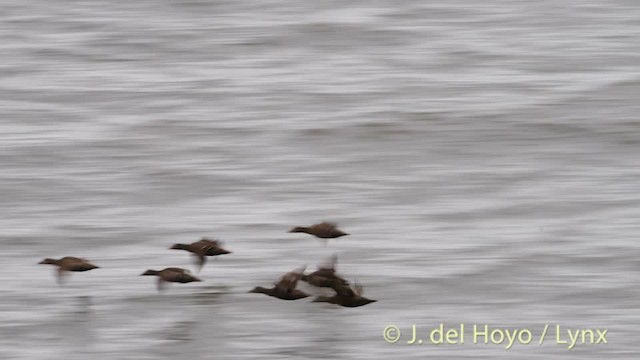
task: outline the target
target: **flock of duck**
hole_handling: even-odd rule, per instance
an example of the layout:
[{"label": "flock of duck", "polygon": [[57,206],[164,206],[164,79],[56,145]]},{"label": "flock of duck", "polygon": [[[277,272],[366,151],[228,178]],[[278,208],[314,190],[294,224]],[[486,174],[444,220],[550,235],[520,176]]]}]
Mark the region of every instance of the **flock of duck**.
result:
[{"label": "flock of duck", "polygon": [[[297,268],[285,274],[276,282],[272,288],[256,287],[248,292],[253,293],[259,293],[285,300],[295,300],[309,297],[309,294],[296,288],[300,280],[317,287],[330,288],[336,293],[332,296],[317,296],[312,302],[325,302],[347,307],[359,307],[376,301],[362,296],[363,290],[362,286],[356,284],[352,287],[350,283],[336,273],[337,256],[333,255],[327,263],[318,265],[318,270],[305,275],[306,267]],[[232,253],[224,248],[221,241],[203,238],[191,244],[175,244],[170,249],[189,251],[194,256],[199,272],[206,262],[207,257]],[[186,283],[202,281],[201,279],[191,274],[189,270],[175,267],[169,267],[162,270],[146,270],[141,276],[157,276],[157,286],[159,291],[163,290],[165,283]],[[91,270],[99,267],[82,258],[68,256],[57,260],[49,258],[43,260],[38,264],[49,264],[57,266],[57,274],[58,282],[62,283],[64,276],[69,272],[82,272]],[[338,229],[334,223],[323,222],[307,227],[295,227],[288,232],[293,233],[307,233],[326,240],[343,236],[348,234]]]}]

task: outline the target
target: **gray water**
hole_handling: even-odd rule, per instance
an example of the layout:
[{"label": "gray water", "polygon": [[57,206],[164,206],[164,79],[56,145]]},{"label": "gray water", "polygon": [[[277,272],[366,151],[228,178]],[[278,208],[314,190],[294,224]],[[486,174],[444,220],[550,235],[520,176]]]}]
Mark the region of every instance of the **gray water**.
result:
[{"label": "gray water", "polygon": [[[0,302],[0,358],[5,359],[514,359],[637,359],[640,324],[639,291],[640,175],[640,5],[636,0],[370,1],[68,1],[25,0],[0,7],[0,221],[3,271]],[[362,308],[345,308],[302,300],[290,302],[246,292],[256,285],[268,286],[286,272],[306,263],[310,270],[332,253],[339,254],[338,272],[365,285],[365,295],[379,301]],[[177,266],[195,269],[187,253],[167,249],[174,243],[195,241],[202,236],[219,237],[233,254],[211,259],[200,274],[204,283],[175,284],[159,295],[152,278],[139,276],[145,269]],[[412,324],[425,333],[442,323],[449,329],[465,323],[466,342],[458,345],[409,345]],[[43,257],[84,256],[102,268],[72,275],[64,286],[57,286],[51,266],[36,265]],[[472,325],[532,331],[531,344],[473,344]],[[287,233],[291,226],[334,220],[350,235],[324,245],[308,235]],[[570,350],[555,339],[555,324],[568,329],[607,329],[607,344],[578,344]],[[386,343],[381,333],[389,325],[397,325],[403,334],[397,344]],[[537,344],[546,323],[551,326],[544,344]]]}]

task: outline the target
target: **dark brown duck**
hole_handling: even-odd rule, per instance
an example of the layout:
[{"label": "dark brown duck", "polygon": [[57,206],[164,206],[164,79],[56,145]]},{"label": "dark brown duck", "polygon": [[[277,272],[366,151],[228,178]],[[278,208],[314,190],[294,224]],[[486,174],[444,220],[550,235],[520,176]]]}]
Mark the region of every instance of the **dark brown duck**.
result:
[{"label": "dark brown duck", "polygon": [[332,287],[340,285],[345,286],[349,285],[348,281],[336,274],[337,255],[333,254],[328,261],[323,264],[318,264],[318,270],[307,275],[302,275],[301,280],[306,282],[317,287]]},{"label": "dark brown duck", "polygon": [[202,239],[193,243],[189,244],[175,244],[169,249],[185,250],[192,253],[196,259],[196,263],[198,267],[199,272],[206,262],[208,256],[215,256],[227,254],[230,254],[231,252],[223,248],[221,242],[217,240],[213,240],[206,238],[202,238]]},{"label": "dark brown duck", "polygon": [[303,227],[301,226],[295,227],[288,232],[293,233],[305,233],[313,235],[319,238],[325,239],[336,238],[343,236],[350,235],[338,229],[336,224],[327,222],[323,222],[321,223],[312,225],[308,227]]},{"label": "dark brown duck", "polygon": [[54,265],[58,267],[57,272],[57,279],[59,284],[62,284],[63,279],[67,272],[82,272],[92,270],[100,267],[91,264],[88,260],[81,258],[68,256],[57,260],[50,258],[46,258],[38,264],[49,264]]},{"label": "dark brown duck", "polygon": [[358,307],[366,305],[370,303],[376,302],[377,300],[368,299],[362,296],[363,290],[362,286],[356,285],[354,289],[348,286],[337,285],[332,288],[337,292],[334,296],[330,297],[324,296],[319,296],[311,302],[326,302],[338,305],[345,307]]},{"label": "dark brown duck", "polygon": [[276,283],[273,288],[256,287],[248,292],[253,293],[259,293],[285,300],[295,300],[307,297],[310,295],[295,288],[297,284],[302,277],[305,267],[301,267],[283,275],[281,279]]},{"label": "dark brown duck", "polygon": [[163,290],[166,282],[181,283],[200,282],[202,280],[190,274],[190,272],[186,269],[178,268],[174,267],[170,267],[159,271],[157,270],[148,270],[144,272],[141,276],[158,276],[157,287],[159,291]]}]

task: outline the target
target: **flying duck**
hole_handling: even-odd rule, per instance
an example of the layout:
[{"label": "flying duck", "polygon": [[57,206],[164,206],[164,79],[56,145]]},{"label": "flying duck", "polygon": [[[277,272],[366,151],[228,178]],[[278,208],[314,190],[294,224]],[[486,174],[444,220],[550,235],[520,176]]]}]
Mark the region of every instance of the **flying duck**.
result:
[{"label": "flying duck", "polygon": [[227,254],[232,253],[222,247],[222,242],[218,240],[213,240],[206,238],[202,238],[202,239],[193,243],[189,244],[174,244],[170,249],[186,250],[192,253],[196,259],[196,263],[198,267],[199,272],[206,262],[207,256],[214,256]]},{"label": "flying duck", "polygon": [[190,274],[189,270],[180,268],[173,267],[169,267],[159,271],[157,270],[148,270],[144,272],[141,276],[158,276],[157,287],[158,291],[162,291],[166,282],[183,283],[198,282],[202,281],[202,280]]},{"label": "flying duck", "polygon": [[350,235],[338,229],[336,224],[328,222],[323,222],[321,223],[312,225],[308,227],[298,226],[293,228],[288,232],[293,233],[305,233],[313,235],[319,238],[326,239],[337,238],[343,236]]},{"label": "flying duck", "polygon": [[362,296],[363,292],[363,287],[357,283],[353,289],[349,286],[339,285],[332,286],[336,293],[334,296],[330,297],[324,296],[319,296],[311,302],[326,302],[339,305],[345,307],[356,307],[363,306],[378,300],[369,299]]},{"label": "flying duck", "polygon": [[259,293],[285,300],[295,300],[307,297],[310,295],[295,288],[301,278],[306,267],[301,267],[294,270],[283,275],[279,281],[275,283],[273,288],[256,287],[248,292],[253,293]]},{"label": "flying duck", "polygon": [[100,267],[91,264],[88,260],[81,258],[68,256],[57,260],[50,258],[46,258],[38,264],[49,264],[54,265],[58,267],[57,272],[57,279],[59,284],[62,284],[63,279],[67,272],[71,271],[76,272],[82,272],[92,270]]}]

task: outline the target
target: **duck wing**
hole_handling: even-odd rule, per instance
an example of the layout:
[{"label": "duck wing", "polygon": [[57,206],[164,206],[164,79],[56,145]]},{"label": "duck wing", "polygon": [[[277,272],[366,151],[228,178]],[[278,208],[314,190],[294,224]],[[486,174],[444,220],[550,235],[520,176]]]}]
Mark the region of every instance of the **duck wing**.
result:
[{"label": "duck wing", "polygon": [[334,254],[322,262],[318,264],[318,270],[321,271],[330,272],[334,272],[336,271],[337,259],[337,254]]},{"label": "duck wing", "polygon": [[202,267],[206,264],[207,258],[206,259],[206,254],[201,252],[194,252],[193,255],[197,269],[198,273],[201,271]]},{"label": "duck wing", "polygon": [[332,286],[332,287],[336,293],[336,296],[340,297],[351,298],[355,297],[357,296],[353,289],[350,287],[351,286],[338,284],[337,283]]},{"label": "duck wing", "polygon": [[88,262],[88,260],[81,258],[71,256],[68,256],[64,257],[59,260],[57,260],[61,263],[79,263]]},{"label": "duck wing", "polygon": [[336,274],[337,256],[338,255],[334,254],[323,262],[318,265],[318,270],[310,274],[309,276],[320,277],[326,278],[328,282],[329,281],[335,281],[339,285],[347,285],[350,283],[340,276]]},{"label": "duck wing", "polygon": [[328,229],[336,229],[338,225],[337,223],[333,222],[324,221],[320,223],[313,226],[315,226]]},{"label": "duck wing", "polygon": [[206,256],[214,256],[229,253],[221,247],[225,244],[219,240],[213,240],[204,238],[199,241],[194,243],[191,245],[195,253],[202,254]]},{"label": "duck wing", "polygon": [[211,239],[204,237],[202,239],[195,243],[193,244],[200,244],[201,246],[210,247],[219,247],[223,245],[223,242],[219,240]]},{"label": "duck wing", "polygon": [[162,272],[169,273],[188,274],[190,274],[190,272],[188,269],[173,267],[167,267],[169,268],[165,268]]},{"label": "duck wing", "polygon": [[321,238],[333,238],[348,235],[337,228],[337,224],[328,222],[321,222],[323,223],[316,224],[311,227],[312,233]]},{"label": "duck wing", "polygon": [[275,284],[277,289],[284,292],[290,292],[295,289],[298,282],[302,277],[306,266],[302,266],[304,267],[297,268],[292,271],[287,273],[283,275],[279,281]]},{"label": "duck wing", "polygon": [[63,267],[58,267],[56,271],[56,277],[57,281],[60,286],[64,285],[66,277],[67,277],[68,273]]},{"label": "duck wing", "polygon": [[157,282],[156,284],[158,292],[163,292],[166,286],[166,281],[160,276],[158,276]]},{"label": "duck wing", "polygon": [[357,296],[362,296],[364,291],[364,290],[363,286],[359,283],[358,283],[356,279],[354,287],[354,291]]},{"label": "duck wing", "polygon": [[337,231],[337,224],[328,222],[321,222],[323,223],[316,224],[311,227],[313,231],[319,234],[328,235],[333,233]]}]

